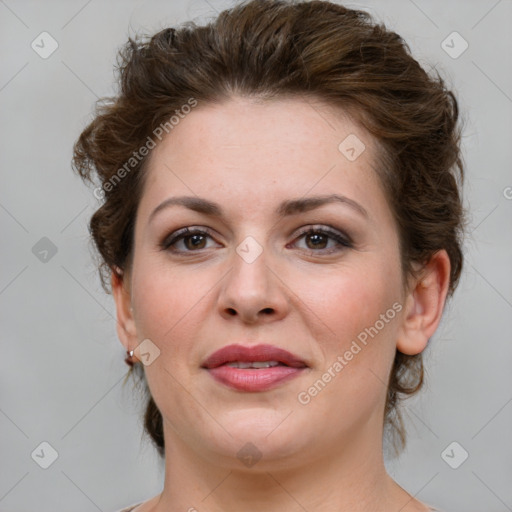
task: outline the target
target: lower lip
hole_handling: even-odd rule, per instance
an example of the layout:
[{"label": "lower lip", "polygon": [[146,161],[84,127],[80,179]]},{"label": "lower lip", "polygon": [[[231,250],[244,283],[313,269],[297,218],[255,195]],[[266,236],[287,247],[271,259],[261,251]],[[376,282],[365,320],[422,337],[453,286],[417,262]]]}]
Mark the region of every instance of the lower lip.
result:
[{"label": "lower lip", "polygon": [[237,390],[250,392],[251,391],[265,391],[270,389],[301,374],[305,368],[297,368],[285,366],[279,366],[257,369],[244,369],[236,368],[226,365],[215,367],[207,370],[213,378],[226,385]]}]

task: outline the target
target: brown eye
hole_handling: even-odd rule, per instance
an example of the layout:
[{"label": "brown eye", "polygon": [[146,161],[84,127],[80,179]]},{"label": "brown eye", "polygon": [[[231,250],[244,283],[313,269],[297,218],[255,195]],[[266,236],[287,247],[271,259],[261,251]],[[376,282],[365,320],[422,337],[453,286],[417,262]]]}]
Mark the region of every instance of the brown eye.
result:
[{"label": "brown eye", "polygon": [[182,239],[184,242],[185,247],[187,247],[187,249],[200,249],[204,248],[205,236],[200,234],[195,234],[191,235],[183,236]]},{"label": "brown eye", "polygon": [[326,247],[324,247],[328,242],[329,238],[327,235],[319,233],[312,233],[314,234],[309,234],[305,235],[305,240],[311,242],[309,248],[313,249],[317,249],[319,248],[321,249]]},{"label": "brown eye", "polygon": [[[320,253],[325,252],[330,253],[335,252],[349,248],[353,246],[349,238],[336,231],[333,231],[329,229],[321,228],[310,228],[300,233],[296,240],[304,239],[306,244],[305,249]],[[329,248],[328,245],[331,240],[333,243]]]},{"label": "brown eye", "polygon": [[164,239],[160,245],[163,250],[170,250],[174,252],[192,252],[207,248],[207,239],[212,238],[209,232],[205,230],[184,228],[173,233]]}]

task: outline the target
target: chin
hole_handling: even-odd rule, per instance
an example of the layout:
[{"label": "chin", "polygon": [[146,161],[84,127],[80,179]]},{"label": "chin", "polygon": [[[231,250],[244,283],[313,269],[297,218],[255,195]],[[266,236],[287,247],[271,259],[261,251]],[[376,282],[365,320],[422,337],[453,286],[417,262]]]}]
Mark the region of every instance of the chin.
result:
[{"label": "chin", "polygon": [[258,470],[268,466],[272,462],[274,467],[276,462],[292,457],[296,458],[298,454],[303,453],[306,448],[311,446],[311,438],[308,434],[307,422],[301,426],[296,423],[297,419],[293,413],[289,415],[290,409],[283,411],[260,407],[256,407],[243,410],[231,411],[224,416],[219,416],[219,420],[223,425],[227,425],[226,429],[231,435],[222,436],[222,439],[211,439],[211,449],[219,455],[232,458],[234,456],[242,461],[245,456],[260,459],[257,463]]}]

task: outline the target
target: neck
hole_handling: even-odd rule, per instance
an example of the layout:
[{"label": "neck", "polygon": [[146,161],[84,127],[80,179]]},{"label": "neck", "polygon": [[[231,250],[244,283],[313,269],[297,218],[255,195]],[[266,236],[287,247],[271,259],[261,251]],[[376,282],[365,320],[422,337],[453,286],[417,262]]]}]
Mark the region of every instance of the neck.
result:
[{"label": "neck", "polygon": [[427,511],[426,507],[412,497],[390,478],[385,469],[382,453],[382,436],[369,442],[367,432],[359,432],[357,439],[353,439],[318,457],[297,463],[297,455],[292,456],[288,460],[272,461],[262,459],[248,469],[236,458],[229,464],[218,464],[214,458],[204,457],[181,440],[172,429],[166,428],[164,420],[164,428],[166,443],[166,467],[164,489],[152,512],[175,512],[179,511],[198,512],[224,512],[228,510],[239,510],[243,512],[254,512],[263,510],[267,512],[298,511],[318,512],[328,510],[344,512],[382,512],[394,509],[404,512]]}]

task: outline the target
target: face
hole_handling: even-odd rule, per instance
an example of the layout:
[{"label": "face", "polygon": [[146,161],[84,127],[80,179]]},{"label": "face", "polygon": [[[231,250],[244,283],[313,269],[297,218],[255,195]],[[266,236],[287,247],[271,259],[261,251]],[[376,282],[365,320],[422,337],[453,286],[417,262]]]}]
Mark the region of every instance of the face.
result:
[{"label": "face", "polygon": [[[200,456],[230,466],[246,443],[251,442],[263,456],[261,464],[295,461],[299,463],[380,439],[387,381],[395,353],[403,300],[397,229],[375,169],[378,163],[376,144],[371,136],[341,112],[319,102],[291,99],[264,102],[235,98],[221,104],[200,105],[187,115],[152,152],[136,220],[133,263],[127,282],[133,314],[132,344],[148,338],[161,353],[144,369],[151,393],[163,416],[166,445],[186,447]],[[234,368],[231,364],[215,371],[204,367],[205,361],[218,350],[234,343],[248,348],[264,344],[290,352],[300,363],[296,368],[289,362],[272,368]],[[182,196],[192,197],[196,204],[168,204],[157,209],[164,201]],[[301,204],[304,200],[338,195],[342,200]],[[216,203],[216,208],[199,208],[200,200]],[[269,359],[258,353],[255,360],[280,359],[270,351]]]}]

